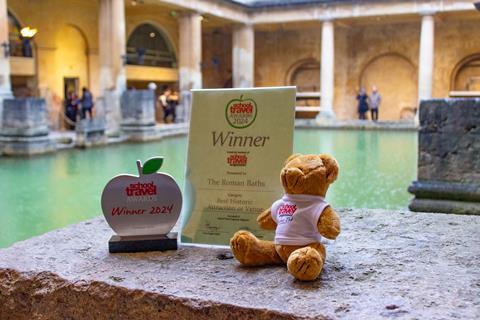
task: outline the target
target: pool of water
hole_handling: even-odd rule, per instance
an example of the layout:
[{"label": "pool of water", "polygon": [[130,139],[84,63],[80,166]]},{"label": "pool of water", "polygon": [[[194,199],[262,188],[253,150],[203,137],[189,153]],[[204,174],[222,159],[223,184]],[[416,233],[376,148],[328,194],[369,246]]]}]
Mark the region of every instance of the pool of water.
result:
[{"label": "pool of water", "polygon": [[[0,247],[6,247],[15,242],[70,224],[101,215],[99,200],[104,186],[111,177],[119,173],[136,173],[135,159],[144,160],[155,155],[165,155],[165,160],[162,170],[171,174],[183,188],[186,151],[186,137],[175,137],[156,142],[140,144],[126,144],[83,150],[70,150],[29,159],[0,157]],[[327,199],[334,207],[373,208],[397,209],[406,207],[411,196],[406,191],[409,184],[416,176],[417,146],[417,134],[413,132],[328,130],[305,130],[295,131],[294,151],[302,153],[330,153],[336,157],[340,165],[340,175],[329,191]]]}]

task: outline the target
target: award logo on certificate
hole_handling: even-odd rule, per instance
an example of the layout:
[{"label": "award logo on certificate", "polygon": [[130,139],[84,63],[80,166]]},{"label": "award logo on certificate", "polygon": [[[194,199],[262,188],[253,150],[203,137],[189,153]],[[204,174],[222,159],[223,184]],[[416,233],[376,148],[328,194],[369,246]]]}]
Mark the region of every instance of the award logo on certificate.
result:
[{"label": "award logo on certificate", "polygon": [[270,206],[273,201],[280,197],[283,191],[279,178],[283,162],[292,153],[296,91],[295,87],[277,87],[273,88],[192,90],[192,111],[189,137],[185,192],[186,203],[184,208],[182,224],[182,242],[227,245],[232,235],[239,229],[249,230],[262,239],[273,239],[273,234],[258,227],[256,221],[257,215]]}]

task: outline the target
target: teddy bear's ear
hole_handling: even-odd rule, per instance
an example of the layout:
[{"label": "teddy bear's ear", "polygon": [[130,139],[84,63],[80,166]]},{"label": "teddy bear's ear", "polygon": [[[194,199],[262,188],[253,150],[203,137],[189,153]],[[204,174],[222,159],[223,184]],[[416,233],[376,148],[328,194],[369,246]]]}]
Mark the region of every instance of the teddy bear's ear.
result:
[{"label": "teddy bear's ear", "polygon": [[327,174],[327,183],[331,184],[332,183],[337,179],[339,168],[338,163],[335,158],[327,154],[320,154],[319,156],[323,162],[326,168]]},{"label": "teddy bear's ear", "polygon": [[296,153],[288,157],[284,164],[285,167],[291,160],[292,160],[296,158],[301,156],[301,154],[297,153]]},{"label": "teddy bear's ear", "polygon": [[282,170],[281,176],[282,184],[286,192],[296,194],[302,193],[304,191],[305,183],[305,174],[299,169],[295,167],[291,168],[286,168]]}]

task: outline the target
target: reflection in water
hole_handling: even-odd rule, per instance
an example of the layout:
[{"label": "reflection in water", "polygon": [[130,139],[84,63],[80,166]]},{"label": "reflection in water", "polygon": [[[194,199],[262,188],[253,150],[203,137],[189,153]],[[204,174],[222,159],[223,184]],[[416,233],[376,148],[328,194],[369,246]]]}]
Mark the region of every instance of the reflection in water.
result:
[{"label": "reflection in water", "polygon": [[337,180],[331,187],[327,195],[327,199],[334,207],[375,208],[397,209],[406,208],[410,197],[407,191],[407,187],[416,176],[417,151],[417,134],[413,132],[334,130],[296,130],[294,147],[295,152],[306,153],[330,153],[338,160],[340,167],[340,172]]},{"label": "reflection in water", "polygon": [[[183,189],[186,154],[186,137],[176,137],[157,142],[138,144],[125,144],[85,150],[73,150],[27,159],[0,158],[0,248],[21,240],[70,224],[101,215],[100,198],[103,188],[110,178],[121,173],[137,174],[135,160],[139,159],[143,160],[158,155],[165,155],[165,162],[161,170],[172,175]],[[391,132],[324,130],[296,130],[295,135],[295,152],[306,153],[330,153],[336,157],[341,167],[339,178],[331,188],[326,199],[335,207],[405,208],[410,197],[406,190],[409,183],[414,179],[416,172],[416,132]]]}]

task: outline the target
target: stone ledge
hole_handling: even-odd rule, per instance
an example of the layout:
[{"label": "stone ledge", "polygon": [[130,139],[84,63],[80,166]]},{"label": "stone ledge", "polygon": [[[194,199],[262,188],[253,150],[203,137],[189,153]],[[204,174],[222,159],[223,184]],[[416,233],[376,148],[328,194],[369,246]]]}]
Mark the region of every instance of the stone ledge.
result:
[{"label": "stone ledge", "polygon": [[346,130],[356,130],[389,131],[418,131],[418,126],[412,121],[381,121],[375,122],[368,120],[344,120],[318,121],[315,119],[295,119],[295,128],[308,129],[323,129]]},{"label": "stone ledge", "polygon": [[335,243],[327,247],[327,261],[320,279],[311,283],[300,283],[289,276],[284,267],[242,268],[232,259],[223,259],[227,250],[195,247],[181,247],[178,251],[130,254],[108,254],[108,243],[111,232],[101,217],[18,243],[9,248],[0,250],[0,319],[268,319],[365,319],[369,318],[476,319],[480,318],[480,242],[480,217],[376,210],[339,210],[343,226],[342,234]]}]

